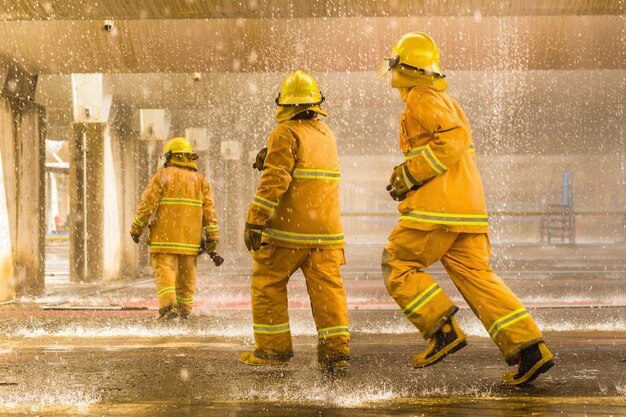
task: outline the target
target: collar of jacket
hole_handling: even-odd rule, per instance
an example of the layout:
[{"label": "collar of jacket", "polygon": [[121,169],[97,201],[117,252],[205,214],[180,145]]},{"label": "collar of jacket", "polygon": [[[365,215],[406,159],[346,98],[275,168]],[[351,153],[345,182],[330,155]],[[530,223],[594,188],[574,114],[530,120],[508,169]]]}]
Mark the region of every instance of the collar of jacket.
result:
[{"label": "collar of jacket", "polygon": [[[446,88],[441,89],[436,86],[431,79],[431,81],[426,81],[423,83],[419,83],[414,86],[410,87],[398,87],[397,89],[403,102],[407,102],[408,97],[409,93],[413,87],[418,86],[424,86],[428,88],[434,89],[436,91],[440,92],[445,91]],[[441,84],[440,81],[447,82],[443,79],[440,79],[434,82]],[[445,87],[447,87],[447,83],[446,85]],[[441,87],[441,85],[438,86]]]},{"label": "collar of jacket", "polygon": [[322,116],[328,116],[328,113],[324,110],[318,105],[312,106],[278,106],[276,113],[276,122],[281,123],[290,120],[298,114],[308,110],[313,110],[318,114]]},{"label": "collar of jacket", "polygon": [[175,166],[183,168],[190,169],[197,171],[199,170],[197,164],[187,156],[179,155],[174,154],[169,161],[165,163],[165,167]]},{"label": "collar of jacket", "polygon": [[404,73],[395,74],[401,82],[402,87],[397,87],[402,98],[405,102],[411,88],[418,86],[422,86],[427,87],[439,92],[444,92],[447,88],[447,82],[445,78],[439,78],[424,74],[420,74],[414,75],[415,74],[408,75]]}]

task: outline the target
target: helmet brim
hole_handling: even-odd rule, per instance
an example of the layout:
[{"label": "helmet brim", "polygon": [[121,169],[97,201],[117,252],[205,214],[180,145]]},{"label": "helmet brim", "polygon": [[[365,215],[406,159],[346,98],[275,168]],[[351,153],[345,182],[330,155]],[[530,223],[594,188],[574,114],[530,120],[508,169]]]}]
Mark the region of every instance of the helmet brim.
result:
[{"label": "helmet brim", "polygon": [[322,104],[325,100],[325,97],[320,90],[320,99],[315,101],[297,101],[293,100],[293,102],[288,102],[290,101],[285,102],[281,101],[281,93],[276,97],[275,102],[277,106],[292,107],[302,107],[313,106]]}]

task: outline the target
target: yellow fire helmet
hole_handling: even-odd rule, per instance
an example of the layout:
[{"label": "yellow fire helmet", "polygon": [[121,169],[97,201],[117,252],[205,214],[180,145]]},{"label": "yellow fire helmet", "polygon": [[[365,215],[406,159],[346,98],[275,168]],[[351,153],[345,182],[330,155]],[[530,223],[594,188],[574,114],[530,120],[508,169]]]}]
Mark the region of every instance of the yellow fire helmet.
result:
[{"label": "yellow fire helmet", "polygon": [[277,105],[286,107],[291,106],[311,106],[321,104],[325,99],[320,91],[314,78],[300,70],[299,70],[286,77],[283,81],[280,92],[275,101]]},{"label": "yellow fire helmet", "polygon": [[190,143],[186,138],[182,137],[176,137],[166,142],[163,149],[163,155],[174,154],[188,154],[192,156],[192,159],[197,159],[198,156],[194,153],[192,147]]},{"label": "yellow fire helmet", "polygon": [[428,35],[422,32],[409,32],[402,36],[396,43],[394,47],[390,58],[385,58],[377,74],[378,78],[383,77],[392,69],[392,87],[411,87],[418,84],[417,80],[425,76],[431,80],[436,89],[445,89],[444,75],[439,65],[439,51],[433,39]]}]

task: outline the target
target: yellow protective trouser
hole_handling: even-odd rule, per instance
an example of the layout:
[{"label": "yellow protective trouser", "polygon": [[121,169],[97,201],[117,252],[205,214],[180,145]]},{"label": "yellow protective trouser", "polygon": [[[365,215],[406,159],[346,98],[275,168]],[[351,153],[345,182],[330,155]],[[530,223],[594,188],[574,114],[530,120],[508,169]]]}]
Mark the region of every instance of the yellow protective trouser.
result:
[{"label": "yellow protective trouser", "polygon": [[192,309],[196,278],[196,268],[197,256],[193,255],[170,254],[164,253],[151,253],[151,260],[154,272],[157,295],[159,299],[159,309],[178,305],[178,311],[184,314],[190,314]]},{"label": "yellow protective trouser", "polygon": [[403,310],[407,317],[428,340],[458,309],[429,274],[422,270],[440,260],[456,286],[475,314],[481,321],[509,365],[517,364],[521,350],[542,340],[542,334],[528,312],[509,288],[491,269],[489,262],[491,248],[486,234],[455,233],[442,230],[424,231],[397,226],[389,237],[389,243],[383,252],[382,266],[385,283],[389,292]]},{"label": "yellow protective trouser", "polygon": [[344,263],[343,249],[299,249],[279,247],[270,244],[261,246],[260,250],[253,252],[254,264],[252,276],[252,305],[255,346],[255,356],[267,359],[286,360],[293,356],[293,352],[288,313],[287,283],[290,277],[296,270],[301,269],[304,275],[318,334],[318,361],[323,365],[328,365],[336,361],[349,359],[350,352],[347,303],[339,266]]}]

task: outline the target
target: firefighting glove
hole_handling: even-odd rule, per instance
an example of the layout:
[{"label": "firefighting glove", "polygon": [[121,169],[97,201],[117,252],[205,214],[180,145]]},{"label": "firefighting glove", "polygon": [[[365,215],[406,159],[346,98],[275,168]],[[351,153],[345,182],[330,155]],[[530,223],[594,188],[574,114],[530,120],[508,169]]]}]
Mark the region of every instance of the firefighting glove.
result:
[{"label": "firefighting glove", "polygon": [[141,233],[133,233],[131,230],[130,234],[133,241],[137,244],[141,243],[140,242]]},{"label": "firefighting glove", "polygon": [[265,160],[267,156],[268,148],[264,147],[257,153],[255,162],[254,162],[252,166],[256,169],[260,171],[263,171],[265,167],[264,166]]},{"label": "firefighting glove", "polygon": [[246,247],[250,251],[256,251],[260,249],[261,245],[262,232],[263,226],[246,223],[244,233],[244,240]]},{"label": "firefighting glove", "polygon": [[396,201],[403,201],[407,196],[409,192],[418,188],[418,186],[413,182],[409,172],[405,164],[401,164],[395,167],[392,175],[389,181],[389,184],[386,188],[389,192],[392,198]]},{"label": "firefighting glove", "polygon": [[210,254],[214,252],[215,252],[216,249],[218,244],[218,240],[213,238],[206,238],[202,243],[202,249],[207,252],[206,253]]}]

